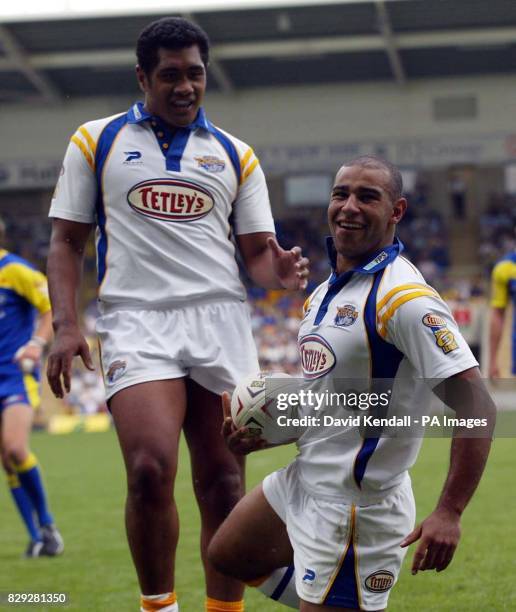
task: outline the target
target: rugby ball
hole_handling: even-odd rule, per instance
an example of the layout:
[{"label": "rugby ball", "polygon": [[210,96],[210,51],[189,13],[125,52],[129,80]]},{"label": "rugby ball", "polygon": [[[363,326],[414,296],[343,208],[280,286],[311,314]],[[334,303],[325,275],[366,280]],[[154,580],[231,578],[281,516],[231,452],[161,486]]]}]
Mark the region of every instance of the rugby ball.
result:
[{"label": "rugby ball", "polygon": [[259,372],[248,376],[239,382],[233,393],[231,403],[231,416],[236,428],[247,427],[249,435],[258,437],[270,444],[284,444],[298,439],[297,428],[289,423],[288,419],[296,418],[296,409],[290,406],[284,407],[284,401],[281,409],[278,408],[278,396],[281,400],[280,393],[286,393],[295,386],[296,379],[285,373],[271,373]]}]

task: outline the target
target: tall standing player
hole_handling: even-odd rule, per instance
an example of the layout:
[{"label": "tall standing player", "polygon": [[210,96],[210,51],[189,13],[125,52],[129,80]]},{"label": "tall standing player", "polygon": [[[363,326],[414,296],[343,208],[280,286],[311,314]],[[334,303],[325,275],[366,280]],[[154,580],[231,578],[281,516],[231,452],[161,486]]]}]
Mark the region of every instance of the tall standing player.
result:
[{"label": "tall standing player", "polygon": [[[62,537],[55,526],[53,517],[48,507],[47,498],[37,458],[30,450],[29,442],[34,410],[39,406],[40,398],[39,382],[42,351],[52,334],[50,305],[46,277],[26,261],[0,247],[0,444],[2,464],[7,476],[12,498],[29,534],[30,540],[25,553],[25,557],[54,556],[60,554],[64,547]],[[4,241],[6,230],[4,222],[0,218],[0,246]]]},{"label": "tall standing player", "polygon": [[516,376],[516,250],[501,259],[494,267],[491,274],[491,315],[489,341],[489,378],[499,378],[500,374],[498,354],[501,343],[506,311],[512,301],[513,307],[512,340],[511,355],[511,373]]},{"label": "tall standing player", "polygon": [[[381,158],[367,156],[348,161],[337,173],[328,206],[330,277],[312,293],[299,333],[299,347],[304,376],[323,390],[349,379],[351,387],[364,380],[366,389],[382,387],[392,391],[388,416],[416,416],[431,388],[455,410],[460,419],[486,419],[475,431],[458,426],[454,432],[448,474],[434,511],[414,529],[414,500],[408,471],[415,461],[422,441],[421,430],[400,428],[386,436],[377,430],[364,435],[356,425],[308,426],[298,441],[298,457],[286,468],[273,473],[237,505],[212,541],[209,554],[219,569],[259,587],[270,596],[295,605],[297,598],[302,612],[350,612],[358,610],[384,612],[391,589],[396,582],[407,545],[418,542],[411,570],[444,570],[451,561],[460,537],[460,518],[481,477],[489,452],[495,409],[481,381],[477,363],[462,336],[446,304],[412,264],[401,255],[403,247],[394,235],[408,204],[402,196],[402,178],[397,168]],[[235,431],[230,417],[224,422],[224,434],[234,451],[249,452],[257,443],[243,437],[244,429]]]},{"label": "tall standing player", "polygon": [[126,465],[128,488],[126,507],[127,534],[142,593],[141,610],[178,610],[174,588],[174,565],[179,526],[173,494],[179,436],[182,428],[190,450],[194,487],[202,520],[201,545],[207,588],[206,611],[243,610],[242,584],[217,572],[206,558],[207,545],[219,525],[244,492],[243,463],[229,452],[220,436],[220,393],[258,366],[248,312],[235,258],[234,235],[249,275],[261,287],[294,289],[305,288],[308,262],[297,247],[287,252],[277,245],[264,175],[251,147],[210,123],[201,104],[205,93],[209,46],[205,32],[182,18],[166,18],[148,25],[137,40],[137,79],[146,99],[120,115],[85,123],[72,137],[49,214],[54,218],[48,269],[56,338],[49,357],[48,378],[57,397],[70,389],[70,365],[74,355],[80,355],[89,368],[92,362],[77,320],[76,303],[84,247],[93,223],[96,227],[100,317],[97,323],[107,395]]}]

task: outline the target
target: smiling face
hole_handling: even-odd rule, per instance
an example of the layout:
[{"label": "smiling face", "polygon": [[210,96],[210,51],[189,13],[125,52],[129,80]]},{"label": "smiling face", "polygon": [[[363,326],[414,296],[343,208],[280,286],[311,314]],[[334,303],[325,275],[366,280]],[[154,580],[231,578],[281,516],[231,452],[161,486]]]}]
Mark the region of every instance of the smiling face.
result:
[{"label": "smiling face", "polygon": [[405,198],[393,199],[391,177],[388,169],[380,166],[373,167],[358,165],[342,166],[336,176],[328,210],[328,222],[337,253],[337,272],[341,273],[354,267],[382,248],[392,244],[396,225],[403,217],[407,204]]},{"label": "smiling face", "polygon": [[141,67],[137,66],[137,76],[140,87],[145,94],[145,107],[148,112],[159,117],[171,127],[185,127],[194,121],[203,99],[206,87],[206,71],[197,45],[177,50],[167,49],[162,47],[158,48],[158,63],[148,75]]}]

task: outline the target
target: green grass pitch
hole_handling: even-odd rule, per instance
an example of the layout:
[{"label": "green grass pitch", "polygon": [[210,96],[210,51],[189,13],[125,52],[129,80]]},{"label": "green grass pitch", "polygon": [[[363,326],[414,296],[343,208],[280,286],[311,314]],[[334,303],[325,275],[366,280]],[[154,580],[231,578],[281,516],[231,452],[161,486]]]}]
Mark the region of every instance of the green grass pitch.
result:
[{"label": "green grass pitch", "polygon": [[[73,434],[58,437],[36,432],[33,437],[33,447],[43,466],[54,512],[66,543],[66,552],[61,558],[25,560],[21,558],[27,538],[13,507],[6,487],[0,487],[0,592],[67,592],[70,601],[65,609],[72,611],[137,611],[139,593],[126,542],[123,521],[125,482],[121,458],[115,434],[110,432],[103,434]],[[516,445],[514,439],[498,438],[495,442],[484,478],[463,519],[463,537],[453,563],[444,573],[426,572],[411,577],[408,565],[415,547],[410,548],[399,582],[392,593],[389,609],[393,611],[464,612],[471,610],[504,611],[516,610],[516,499],[515,471]],[[177,486],[177,498],[181,519],[181,536],[178,554],[176,587],[182,612],[202,612],[204,598],[202,572],[198,554],[198,515],[192,495],[186,450],[183,444]],[[447,468],[449,440],[427,439],[412,474],[419,518],[424,517],[435,504]],[[294,453],[294,447],[284,447],[251,455],[248,462],[248,481],[251,488],[267,473],[288,462]],[[246,593],[246,611],[251,612],[288,610],[249,588]],[[57,610],[60,606],[16,606],[0,605],[0,609]]]}]

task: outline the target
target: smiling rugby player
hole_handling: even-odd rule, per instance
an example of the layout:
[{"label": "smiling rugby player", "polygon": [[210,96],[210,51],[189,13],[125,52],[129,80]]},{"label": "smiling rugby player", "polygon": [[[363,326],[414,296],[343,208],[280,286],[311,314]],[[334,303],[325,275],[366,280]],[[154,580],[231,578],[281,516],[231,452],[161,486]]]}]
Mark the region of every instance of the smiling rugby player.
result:
[{"label": "smiling rugby player", "polygon": [[100,317],[97,322],[106,392],[125,462],[128,485],[126,520],[128,538],[141,589],[141,610],[178,611],[174,585],[175,552],[179,533],[177,512],[173,496],[180,431],[184,432],[190,450],[194,487],[202,520],[201,551],[205,569],[208,611],[243,610],[243,584],[216,571],[206,557],[206,550],[214,532],[243,494],[243,462],[227,449],[221,436],[220,395],[246,374],[259,369],[247,307],[235,257],[233,235],[250,277],[264,288],[303,289],[306,285],[308,262],[299,249],[283,250],[276,241],[265,178],[253,150],[246,144],[212,124],[203,108],[210,48],[206,34],[197,26],[181,18],[166,18],[147,25],[138,38],[136,75],[145,99],[122,114],[85,123],[72,136],[50,210],[53,226],[48,271],[56,337],[49,359],[48,378],[53,391],[59,398],[70,389],[70,369],[73,356],[79,354],[88,368],[92,366],[87,344],[80,330],[75,304],[85,243],[94,225],[96,230]]}]

